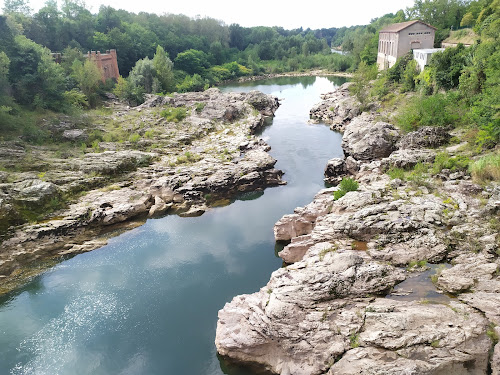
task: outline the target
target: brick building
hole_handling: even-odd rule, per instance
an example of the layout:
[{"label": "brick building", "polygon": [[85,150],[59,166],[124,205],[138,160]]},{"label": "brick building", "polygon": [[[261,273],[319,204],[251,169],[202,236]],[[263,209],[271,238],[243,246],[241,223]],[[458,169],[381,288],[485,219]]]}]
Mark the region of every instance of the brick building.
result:
[{"label": "brick building", "polygon": [[108,79],[112,79],[117,80],[119,77],[119,71],[118,67],[116,49],[106,50],[106,53],[102,53],[99,51],[92,51],[88,52],[87,56],[89,60],[95,62],[101,72],[101,78],[103,82]]}]

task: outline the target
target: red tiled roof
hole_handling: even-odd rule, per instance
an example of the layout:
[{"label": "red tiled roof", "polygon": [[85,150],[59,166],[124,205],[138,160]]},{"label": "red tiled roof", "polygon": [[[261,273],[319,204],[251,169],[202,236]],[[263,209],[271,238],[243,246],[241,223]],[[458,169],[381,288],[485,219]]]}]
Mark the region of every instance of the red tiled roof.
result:
[{"label": "red tiled roof", "polygon": [[427,26],[436,30],[438,29],[432,26],[419,20],[412,20],[414,21],[410,21],[399,23],[389,25],[379,31],[382,32],[399,32],[404,29],[408,27],[417,23],[421,23]]}]

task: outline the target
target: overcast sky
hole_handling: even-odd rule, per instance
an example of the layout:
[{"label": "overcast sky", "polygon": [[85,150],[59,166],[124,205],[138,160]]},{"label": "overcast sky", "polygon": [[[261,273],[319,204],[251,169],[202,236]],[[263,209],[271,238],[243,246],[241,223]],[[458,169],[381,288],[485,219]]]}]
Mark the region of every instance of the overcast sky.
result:
[{"label": "overcast sky", "polygon": [[[221,20],[227,24],[238,23],[243,26],[283,26],[286,30],[301,27],[314,29],[368,24],[370,20],[388,13],[394,13],[409,6],[413,5],[414,0],[311,0],[307,1],[253,0],[177,0],[173,1],[157,0],[86,0],[87,7],[91,9],[92,13],[96,13],[102,4],[109,5],[114,8],[127,10],[136,13],[142,11],[160,14],[165,13],[184,14],[192,17],[199,16],[207,16]],[[30,5],[36,11],[44,4],[46,0],[31,0]],[[2,8],[4,0],[0,0]]]}]

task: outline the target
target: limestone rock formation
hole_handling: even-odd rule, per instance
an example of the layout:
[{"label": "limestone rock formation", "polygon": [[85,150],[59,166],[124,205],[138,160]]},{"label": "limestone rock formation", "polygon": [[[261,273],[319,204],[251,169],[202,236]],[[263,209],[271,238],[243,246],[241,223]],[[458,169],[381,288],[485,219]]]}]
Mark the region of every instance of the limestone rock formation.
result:
[{"label": "limestone rock formation", "polygon": [[348,125],[352,119],[361,114],[360,103],[350,95],[349,90],[351,83],[345,83],[333,92],[325,94],[321,97],[323,101],[313,107],[310,111],[310,118],[331,124],[330,129],[343,132],[346,125]]},{"label": "limestone rock formation", "polygon": [[[60,198],[84,191],[87,193],[68,203],[68,207],[58,211],[53,219],[36,224],[27,224],[12,231],[7,238],[2,238],[0,257],[0,275],[8,275],[22,265],[47,256],[72,254],[102,246],[102,241],[90,241],[111,226],[125,226],[129,220],[142,220],[146,217],[175,213],[191,216],[203,214],[212,202],[243,192],[260,190],[285,183],[282,179],[283,172],[275,168],[276,160],[267,153],[270,149],[267,143],[252,134],[264,123],[265,117],[273,115],[279,105],[278,98],[254,91],[247,93],[223,93],[216,89],[210,89],[204,92],[176,94],[172,97],[149,96],[144,104],[135,108],[122,108],[112,113],[108,121],[138,135],[139,141],[99,142],[91,151],[65,158],[42,148],[31,151],[28,160],[24,149],[12,142],[0,145],[0,160],[8,167],[24,162],[27,169],[34,167],[47,173],[32,172],[18,173],[13,179],[10,173],[0,185],[0,237],[10,227],[27,221],[20,213],[19,206],[38,207],[42,218],[45,205],[58,205]],[[185,111],[186,119],[168,119],[161,115],[160,107],[169,109],[182,107]],[[66,121],[55,127],[53,132],[71,137],[78,132]]]},{"label": "limestone rock formation", "polygon": [[383,158],[388,156],[397,149],[396,144],[400,137],[399,132],[394,126],[388,123],[381,122],[373,123],[373,116],[368,114],[362,114],[350,122],[346,127],[342,142],[342,147],[345,154],[353,157],[357,160],[370,160]]},{"label": "limestone rock formation", "polygon": [[435,148],[448,143],[451,137],[449,133],[449,129],[444,127],[432,126],[423,127],[413,132],[411,132],[402,137],[399,143],[399,147],[402,149],[412,149],[431,148]]},{"label": "limestone rock formation", "polygon": [[358,332],[363,325],[364,312],[368,302],[364,297],[366,293],[381,293],[390,288],[404,277],[401,272],[390,266],[367,260],[353,251],[334,250],[330,244],[320,244],[311,250],[311,255],[308,259],[274,272],[268,285],[255,294],[236,297],[219,312],[219,319],[217,327],[216,345],[219,353],[244,362],[258,363],[276,373],[283,374],[318,374],[326,371],[336,358],[350,348],[349,336]]},{"label": "limestone rock formation", "polygon": [[[334,178],[349,173],[360,185],[358,191],[351,191],[335,202],[332,195],[335,188],[320,191],[309,205],[295,209],[293,214],[283,216],[274,227],[275,240],[291,241],[279,254],[288,265],[273,273],[268,284],[257,293],[236,297],[219,312],[216,340],[217,352],[234,360],[258,365],[277,374],[349,374],[384,375],[389,374],[442,375],[446,374],[473,375],[500,374],[500,344],[493,345],[500,331],[500,239],[497,216],[500,209],[500,185],[494,183],[484,189],[472,182],[467,174],[443,170],[439,175],[407,181],[392,179],[382,172],[391,167],[410,169],[418,163],[431,163],[438,151],[431,149],[448,143],[449,135],[444,128],[425,128],[400,138],[399,132],[390,124],[374,121],[374,114],[361,114],[346,125],[342,146],[348,158],[329,160],[325,174]],[[414,296],[412,289],[406,290],[399,287],[384,298],[380,298],[403,279],[425,295],[439,300],[440,304]],[[415,276],[417,264],[439,263],[427,281]]]}]

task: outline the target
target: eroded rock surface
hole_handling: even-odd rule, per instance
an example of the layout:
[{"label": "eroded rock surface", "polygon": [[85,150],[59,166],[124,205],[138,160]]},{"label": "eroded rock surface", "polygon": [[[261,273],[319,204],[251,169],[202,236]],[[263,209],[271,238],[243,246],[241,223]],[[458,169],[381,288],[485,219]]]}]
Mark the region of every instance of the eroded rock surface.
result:
[{"label": "eroded rock surface", "polygon": [[319,120],[331,125],[330,129],[343,132],[352,119],[361,114],[360,103],[350,95],[349,90],[350,83],[345,83],[333,92],[322,95],[322,99],[323,101],[313,107],[310,111],[310,116],[312,119]]},{"label": "eroded rock surface", "polygon": [[[342,144],[347,159],[331,159],[325,169],[325,176],[336,181],[346,174],[360,183],[359,189],[348,193],[335,202],[332,194],[338,187],[322,190],[309,205],[295,209],[293,214],[283,216],[274,226],[275,240],[291,242],[278,254],[289,265],[273,273],[268,284],[257,293],[236,297],[219,312],[216,342],[218,353],[245,363],[256,363],[277,374],[412,374],[419,375],[472,374],[483,375],[500,373],[500,343],[493,347],[493,339],[500,330],[500,236],[498,232],[498,214],[500,210],[500,187],[495,182],[484,188],[472,182],[467,172],[443,170],[435,175],[430,171],[410,180],[392,179],[383,172],[392,167],[409,170],[419,163],[430,166],[439,150],[433,149],[447,144],[450,137],[446,128],[425,128],[402,137],[392,125],[375,121],[372,113],[348,119]],[[440,297],[412,298],[413,290],[396,289],[402,293],[391,293],[390,298],[380,298],[403,279],[410,286],[413,274],[426,269],[426,262],[441,264],[424,286],[415,284],[419,294]],[[338,93],[338,101],[342,101],[345,93]]]},{"label": "eroded rock surface", "polygon": [[[282,184],[282,171],[273,168],[276,162],[267,152],[271,148],[252,133],[264,124],[265,117],[272,116],[279,105],[278,98],[255,91],[248,93],[222,93],[217,89],[210,89],[204,92],[176,94],[172,97],[150,96],[144,104],[136,108],[119,108],[105,119],[95,118],[105,123],[93,132],[112,132],[116,129],[131,135],[128,140],[119,142],[109,141],[93,142],[92,148],[66,157],[39,146],[33,147],[28,157],[23,147],[14,144],[0,144],[0,158],[5,158],[7,166],[22,163],[27,172],[8,172],[0,186],[0,229],[4,234],[10,225],[11,230],[1,243],[0,260],[0,276],[8,275],[29,262],[49,256],[83,252],[102,246],[102,241],[87,242],[104,230],[137,218],[162,215],[170,212],[188,215],[201,215],[213,202],[242,192],[259,190]],[[16,227],[24,221],[22,207],[38,207],[37,216],[43,218],[43,210],[64,207],[53,214],[52,220]],[[48,124],[55,137],[76,141],[84,133],[66,120],[57,125]],[[184,112],[185,117],[167,119],[161,112],[177,108]],[[64,203],[64,198],[84,191],[84,196]]]},{"label": "eroded rock surface", "polygon": [[353,157],[357,160],[370,160],[383,158],[388,156],[397,149],[396,144],[400,137],[398,128],[388,123],[382,122],[375,122],[372,115],[364,113],[354,119],[346,126],[342,141],[342,147],[345,154]]}]

